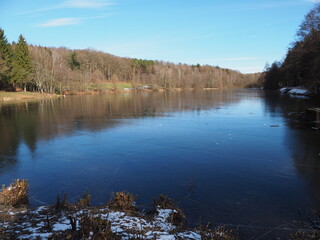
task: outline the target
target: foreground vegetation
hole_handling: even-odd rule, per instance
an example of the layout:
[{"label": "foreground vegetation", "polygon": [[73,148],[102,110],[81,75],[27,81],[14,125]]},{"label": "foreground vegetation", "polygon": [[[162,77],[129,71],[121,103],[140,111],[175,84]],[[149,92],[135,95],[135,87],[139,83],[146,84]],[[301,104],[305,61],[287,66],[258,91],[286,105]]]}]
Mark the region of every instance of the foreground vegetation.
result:
[{"label": "foreground vegetation", "polygon": [[38,46],[28,45],[24,37],[20,35],[17,43],[10,44],[7,40],[4,31],[0,28],[0,90],[12,90],[19,88],[29,91],[33,91],[53,93],[77,92],[90,91],[104,91],[107,87],[117,89],[121,83],[126,83],[126,87],[136,89],[143,85],[147,85],[154,89],[191,88],[242,88],[248,86],[253,86],[256,82],[260,74],[241,74],[240,72],[207,65],[198,65],[175,64],[166,62],[118,57],[105,53],[89,49],[85,50],[72,50],[64,48],[50,48]]},{"label": "foreground vegetation", "polygon": [[[28,200],[28,184],[27,180],[17,180],[5,189],[4,185],[0,195],[0,238],[3,239],[163,239],[224,240],[234,240],[238,238],[237,232],[221,226],[213,227],[209,225],[201,225],[196,228],[188,228],[186,224],[185,217],[181,209],[174,204],[173,200],[163,195],[158,198],[153,200],[153,209],[148,213],[142,213],[135,204],[136,196],[126,192],[117,192],[105,205],[97,207],[90,207],[90,196],[87,192],[77,203],[68,203],[66,194],[61,198],[58,196],[54,205],[48,206],[42,206],[33,210],[27,208]],[[294,240],[312,240],[319,239],[320,231],[311,228],[307,231],[299,232],[292,234],[289,239]]]},{"label": "foreground vegetation", "polygon": [[135,205],[136,196],[126,192],[116,192],[109,202],[103,206],[97,207],[90,207],[90,196],[87,192],[77,203],[72,204],[67,202],[66,194],[62,199],[58,196],[55,204],[51,206],[42,206],[34,210],[26,209],[28,186],[26,180],[16,180],[14,183],[0,192],[0,238],[3,239],[116,239],[193,239],[232,240],[237,238],[235,233],[222,227],[212,228],[208,228],[208,226],[201,226],[195,229],[188,229],[184,223],[185,218],[180,208],[176,207],[172,200],[163,195],[153,201],[153,210],[147,214],[143,214]]},{"label": "foreground vegetation", "polygon": [[320,95],[320,28],[320,3],[316,3],[313,9],[306,15],[297,32],[295,41],[291,45],[283,61],[275,61],[272,65],[267,67],[264,79],[264,87],[267,89],[276,89],[288,86],[292,87],[301,86],[308,88],[312,95]]}]

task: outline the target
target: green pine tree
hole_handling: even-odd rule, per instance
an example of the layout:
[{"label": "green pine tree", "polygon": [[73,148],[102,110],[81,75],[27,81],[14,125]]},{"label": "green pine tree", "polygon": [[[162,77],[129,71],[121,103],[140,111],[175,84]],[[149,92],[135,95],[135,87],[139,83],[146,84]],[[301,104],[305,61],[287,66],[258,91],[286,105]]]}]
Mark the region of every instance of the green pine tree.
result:
[{"label": "green pine tree", "polygon": [[0,28],[0,89],[4,89],[8,87],[9,80],[11,75],[12,67],[12,50],[11,46],[8,42],[4,33],[4,30]]},{"label": "green pine tree", "polygon": [[11,79],[12,83],[16,84],[22,88],[26,91],[26,88],[29,83],[31,83],[32,69],[32,65],[31,56],[29,52],[28,46],[26,42],[24,37],[21,35],[19,37],[18,43],[14,45],[14,49],[13,70],[13,75]]},{"label": "green pine tree", "polygon": [[76,52],[72,52],[69,57],[69,65],[72,70],[76,70],[80,68],[80,63],[77,59],[77,55]]}]

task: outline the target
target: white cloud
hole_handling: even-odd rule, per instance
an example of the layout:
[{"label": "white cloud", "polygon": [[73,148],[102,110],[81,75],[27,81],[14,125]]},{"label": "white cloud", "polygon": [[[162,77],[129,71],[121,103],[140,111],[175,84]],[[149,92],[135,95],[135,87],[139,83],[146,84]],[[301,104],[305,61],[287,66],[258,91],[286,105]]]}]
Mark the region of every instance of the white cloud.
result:
[{"label": "white cloud", "polygon": [[59,26],[74,25],[82,23],[84,20],[91,19],[96,19],[105,18],[112,15],[114,15],[117,13],[110,13],[112,14],[101,15],[103,16],[87,17],[80,17],[58,18],[49,20],[43,23],[38,25],[38,27],[54,27]]},{"label": "white cloud", "polygon": [[79,8],[98,8],[111,5],[113,4],[108,0],[68,0],[62,3],[62,7]]},{"label": "white cloud", "polygon": [[109,0],[66,0],[61,3],[56,5],[49,6],[44,8],[35,9],[31,11],[21,12],[15,14],[22,15],[29,14],[46,11],[61,9],[68,8],[101,8],[107,6],[114,5],[112,4],[114,3]]},{"label": "white cloud", "polygon": [[58,26],[75,25],[81,23],[81,18],[56,18],[58,19],[53,19],[48,21],[44,23],[39,25],[39,27],[54,27]]}]

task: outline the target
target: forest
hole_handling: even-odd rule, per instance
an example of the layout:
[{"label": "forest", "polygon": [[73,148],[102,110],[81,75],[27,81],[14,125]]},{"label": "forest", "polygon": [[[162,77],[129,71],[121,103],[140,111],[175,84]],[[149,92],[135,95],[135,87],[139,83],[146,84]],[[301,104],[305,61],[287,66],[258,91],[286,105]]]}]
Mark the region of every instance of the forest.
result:
[{"label": "forest", "polygon": [[285,57],[282,61],[276,61],[271,66],[267,66],[264,78],[264,89],[278,89],[282,87],[292,87],[301,86],[307,88],[315,95],[319,95],[320,85],[320,3],[317,3],[312,10],[309,11],[300,25],[296,34],[296,40],[291,45]]},{"label": "forest", "polygon": [[197,65],[177,64],[168,62],[119,57],[103,52],[90,49],[80,50],[73,50],[61,47],[57,48],[29,45],[24,37],[20,35],[17,43],[13,42],[9,43],[6,37],[3,29],[0,29],[0,90],[11,91],[21,90],[39,92],[56,93],[94,91],[104,91],[107,89],[117,90],[120,86],[126,86],[135,89],[145,85],[153,89],[192,88],[241,88],[255,86],[260,74],[243,74],[237,71],[206,65],[195,64]]}]

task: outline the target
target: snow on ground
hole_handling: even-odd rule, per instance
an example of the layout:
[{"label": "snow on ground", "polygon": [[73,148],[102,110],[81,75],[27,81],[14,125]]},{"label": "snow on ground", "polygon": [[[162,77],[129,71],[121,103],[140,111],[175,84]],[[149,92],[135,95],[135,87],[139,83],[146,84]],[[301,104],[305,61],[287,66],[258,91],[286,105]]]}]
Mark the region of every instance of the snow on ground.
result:
[{"label": "snow on ground", "polygon": [[298,87],[285,87],[278,90],[282,93],[287,93],[291,95],[301,95],[306,96],[308,94],[308,90],[300,86]]},{"label": "snow on ground", "polygon": [[297,95],[303,95],[307,94],[308,90],[306,89],[301,89],[293,88],[295,89],[291,89],[289,92],[290,94]]},{"label": "snow on ground", "polygon": [[[79,217],[85,213],[110,221],[111,225],[111,231],[123,239],[129,239],[133,237],[139,237],[143,239],[173,240],[180,239],[201,240],[201,237],[199,233],[192,231],[178,231],[176,227],[170,222],[171,214],[176,212],[176,210],[170,209],[158,209],[154,215],[154,216],[148,219],[141,215],[140,217],[130,215],[125,212],[119,211],[112,211],[105,208],[104,209],[86,210],[87,211],[81,210],[72,215],[78,217],[77,228],[79,230]],[[42,206],[33,211],[29,211],[29,216],[22,216],[22,221],[15,223],[3,222],[0,226],[5,232],[10,233],[14,232],[17,239],[47,239],[55,233],[66,231],[71,231],[71,224],[67,213],[61,212],[56,216],[50,216],[51,225],[52,227],[50,232],[47,226],[48,216],[47,211],[49,207]]]}]

